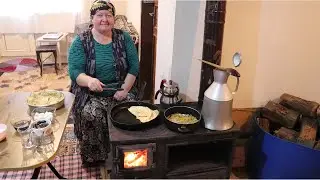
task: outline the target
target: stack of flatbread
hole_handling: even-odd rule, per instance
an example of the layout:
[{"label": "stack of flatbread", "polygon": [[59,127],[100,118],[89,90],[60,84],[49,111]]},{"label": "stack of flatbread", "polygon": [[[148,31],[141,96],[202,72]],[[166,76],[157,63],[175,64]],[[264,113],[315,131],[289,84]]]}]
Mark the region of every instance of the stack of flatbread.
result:
[{"label": "stack of flatbread", "polygon": [[132,107],[128,108],[128,111],[134,115],[135,115],[137,119],[141,121],[143,123],[148,122],[154,119],[158,116],[159,112],[158,110],[151,110],[150,108],[143,106],[130,106]]}]

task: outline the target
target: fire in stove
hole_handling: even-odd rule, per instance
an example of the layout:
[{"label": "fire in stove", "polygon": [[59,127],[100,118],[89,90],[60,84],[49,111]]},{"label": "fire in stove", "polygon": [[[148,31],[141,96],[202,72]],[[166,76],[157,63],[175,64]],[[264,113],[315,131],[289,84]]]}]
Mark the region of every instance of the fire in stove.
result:
[{"label": "fire in stove", "polygon": [[124,152],[124,168],[131,168],[142,167],[146,167],[147,165],[148,154],[147,149],[142,149],[144,150],[139,150],[127,152]]}]

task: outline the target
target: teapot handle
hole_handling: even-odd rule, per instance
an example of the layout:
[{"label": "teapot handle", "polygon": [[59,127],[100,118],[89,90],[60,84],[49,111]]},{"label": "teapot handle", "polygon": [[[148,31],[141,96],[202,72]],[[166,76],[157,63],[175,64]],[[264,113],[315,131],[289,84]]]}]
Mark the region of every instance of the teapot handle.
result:
[{"label": "teapot handle", "polygon": [[235,90],[231,93],[234,94],[237,92],[239,85],[239,78],[240,77],[236,76],[237,80],[237,81],[236,87]]},{"label": "teapot handle", "polygon": [[158,94],[161,93],[162,90],[161,89],[157,91],[155,95],[155,99],[157,99]]}]

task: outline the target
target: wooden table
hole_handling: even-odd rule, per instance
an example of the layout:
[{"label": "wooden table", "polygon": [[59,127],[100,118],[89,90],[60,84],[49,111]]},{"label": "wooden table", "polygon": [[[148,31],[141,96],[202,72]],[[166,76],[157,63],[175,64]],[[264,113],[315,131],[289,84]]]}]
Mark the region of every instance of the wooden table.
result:
[{"label": "wooden table", "polygon": [[47,163],[51,170],[59,177],[58,174],[50,162],[51,160],[55,158],[57,152],[65,129],[71,108],[73,104],[75,98],[73,94],[68,92],[63,92],[65,96],[64,106],[56,111],[56,120],[53,126],[53,130],[54,140],[51,144],[44,146],[42,152],[31,150],[26,150],[22,148],[21,139],[9,121],[8,116],[10,112],[15,112],[16,117],[23,118],[31,118],[28,114],[28,106],[26,102],[26,98],[30,95],[30,92],[21,92],[17,93],[13,93],[8,96],[0,97],[0,123],[6,124],[8,128],[7,137],[5,141],[0,142],[0,171],[22,170],[31,169],[35,168],[34,177],[35,177],[39,174],[41,166]]}]

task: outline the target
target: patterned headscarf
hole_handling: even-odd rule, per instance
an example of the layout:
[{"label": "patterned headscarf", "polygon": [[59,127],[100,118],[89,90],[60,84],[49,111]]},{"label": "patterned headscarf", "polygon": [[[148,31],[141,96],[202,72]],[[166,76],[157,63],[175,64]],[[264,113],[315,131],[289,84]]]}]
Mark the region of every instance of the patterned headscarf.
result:
[{"label": "patterned headscarf", "polygon": [[90,13],[91,17],[99,10],[106,10],[112,13],[113,16],[115,16],[115,8],[113,4],[104,0],[95,0],[92,4],[91,8],[90,9]]}]

